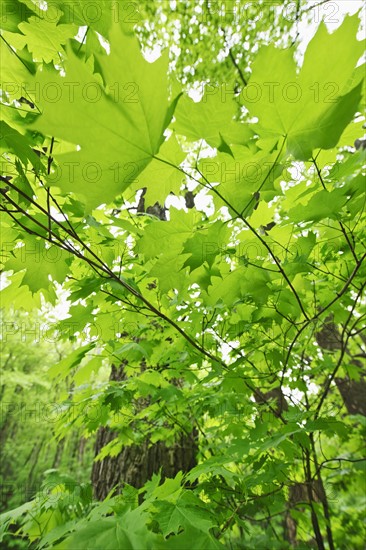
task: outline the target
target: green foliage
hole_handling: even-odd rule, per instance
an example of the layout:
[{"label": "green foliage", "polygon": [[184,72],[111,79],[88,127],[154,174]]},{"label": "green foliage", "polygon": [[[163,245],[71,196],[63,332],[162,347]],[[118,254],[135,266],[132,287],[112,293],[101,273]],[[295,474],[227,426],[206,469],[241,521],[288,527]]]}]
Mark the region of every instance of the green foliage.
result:
[{"label": "green foliage", "polygon": [[[246,91],[249,112],[253,116],[258,117],[260,126],[259,135],[268,139],[271,135],[275,139],[286,136],[288,149],[295,160],[308,161],[315,149],[329,149],[336,146],[346,126],[352,121],[360,102],[363,76],[359,75],[357,79],[352,78],[356,64],[363,52],[363,44],[348,39],[357,32],[359,22],[357,14],[352,17],[347,17],[341,27],[329,35],[325,24],[321,23],[314,37],[308,46],[302,68],[298,74],[291,49],[280,51],[272,46],[261,49],[253,65],[253,71]],[[267,66],[271,66],[276,76],[276,82],[268,82]],[[258,93],[263,94],[263,89],[268,97],[263,100]],[[250,89],[254,86],[254,99]],[[351,78],[351,90],[349,83]]]},{"label": "green foliage", "polygon": [[[249,4],[246,28],[234,31],[245,16],[219,12],[229,3],[149,2],[133,13],[134,3],[121,2],[119,16],[107,8],[95,19],[76,1],[72,15],[65,1],[51,2],[43,11],[27,0],[3,20],[2,49],[6,63],[1,79],[3,119],[1,137],[3,160],[1,226],[5,237],[2,257],[5,285],[1,293],[4,310],[21,307],[30,312],[62,302],[69,315],[55,322],[50,333],[67,348],[67,356],[48,358],[43,368],[43,348],[35,350],[27,368],[20,363],[5,372],[13,402],[18,402],[14,386],[50,394],[60,406],[53,432],[60,438],[88,438],[105,426],[115,435],[94,459],[98,461],[131,445],[174,444],[182,434],[197,433],[198,465],[172,479],[156,474],[140,489],[127,485],[101,502],[94,501],[85,477],[78,478],[78,467],[65,461],[66,475],[40,459],[38,474],[47,469],[44,484],[28,503],[11,501],[2,517],[6,542],[12,534],[29,540],[35,548],[188,548],[271,548],[362,548],[362,508],[364,504],[364,458],[361,445],[365,429],[364,380],[365,196],[365,149],[353,146],[356,138],[363,139],[364,77],[359,61],[364,47],[356,38],[359,16],[347,17],[331,35],[321,22],[301,61],[293,44],[281,49],[281,30],[289,42],[294,31],[283,13],[288,3],[272,11],[261,2]],[[124,379],[108,380],[108,366],[124,364]],[[144,58],[155,44],[166,48],[155,62]],[[307,15],[301,1],[296,6],[296,22]],[[11,359],[18,345],[10,341],[6,353]],[[199,102],[188,96],[194,89],[202,91]],[[273,44],[258,48],[272,32]],[[86,26],[81,42],[74,36]],[[8,441],[7,457],[16,454]],[[194,198],[194,206],[187,201],[187,189]]]},{"label": "green foliage", "polygon": [[[38,494],[47,501],[49,491],[59,485],[57,468],[66,469],[83,481],[87,481],[85,466],[91,459],[91,442],[81,439],[81,433],[71,428],[64,438],[58,438],[55,428],[61,410],[60,397],[69,387],[53,386],[48,374],[49,367],[70,351],[70,346],[60,343],[55,347],[55,339],[52,335],[52,322],[44,316],[27,314],[25,311],[9,312],[2,311],[2,337],[0,350],[3,363],[1,382],[1,418],[0,433],[2,453],[1,488],[1,499],[0,506],[2,512],[17,506],[15,512],[3,514],[2,535],[3,537],[9,522],[17,521],[25,512],[30,513],[33,504],[23,504]],[[25,542],[8,534],[3,541],[4,548],[25,548]],[[50,472],[44,480],[44,471]],[[10,532],[14,535],[14,530],[10,526]]]}]

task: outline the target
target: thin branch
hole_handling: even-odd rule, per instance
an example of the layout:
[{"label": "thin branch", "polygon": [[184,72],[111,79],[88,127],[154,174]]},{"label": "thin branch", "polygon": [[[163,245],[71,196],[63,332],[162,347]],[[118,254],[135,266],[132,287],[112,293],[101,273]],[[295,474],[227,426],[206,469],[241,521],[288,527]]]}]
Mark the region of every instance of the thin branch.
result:
[{"label": "thin branch", "polygon": [[[340,220],[338,223],[350,249],[353,256],[356,262],[358,262],[358,259],[355,252],[354,247],[351,242],[348,236],[344,226],[342,222]],[[316,169],[319,179],[324,190],[327,190],[322,176],[321,171],[318,166],[315,158],[313,157],[312,156],[312,161]]]},{"label": "thin branch", "polygon": [[288,348],[288,352],[285,361],[284,368],[286,368],[294,346],[296,342],[301,334],[310,324],[316,320],[335,303],[337,302],[348,289],[366,257],[366,252],[360,259],[357,263],[353,271],[343,287],[340,292],[336,293],[336,297],[332,300],[325,306],[321,309],[298,330],[298,332]]},{"label": "thin branch", "polygon": [[350,334],[349,332],[344,342],[344,337],[347,327],[347,326],[351,319],[359,297],[361,296],[363,288],[366,286],[366,281],[359,292],[354,301],[351,309],[348,316],[347,320],[344,325],[341,336],[342,347],[340,351],[340,355],[336,365],[328,379],[325,385],[324,391],[321,395],[318,406],[315,413],[314,418],[317,419],[320,413],[320,411],[330,389],[331,384],[335,377],[342,363],[345,354],[347,350],[347,345],[350,338]]},{"label": "thin branch", "polygon": [[[151,303],[138,291],[123,279],[119,278],[84,242],[65,227],[52,216],[46,210],[13,184],[1,176],[0,179],[6,182],[11,188],[15,190],[28,200],[45,215],[50,217],[53,222],[60,227],[70,236],[78,241],[85,250],[91,254],[96,261],[86,257],[75,249],[71,250],[72,253],[92,266],[102,271],[110,278],[114,280],[139,300],[143,302],[151,312],[169,324],[187,340],[193,348],[194,348],[201,354],[210,360],[221,365],[226,371],[228,368],[222,359],[214,356],[200,345],[194,338],[189,335],[173,320],[159,310]],[[43,225],[20,208],[20,212],[24,214],[44,229]],[[51,230],[52,235],[63,244],[62,239]],[[14,205],[17,206],[5,193],[2,194]],[[58,241],[56,245],[64,248]],[[39,236],[48,240],[50,238],[39,235]]]},{"label": "thin branch", "polygon": [[334,458],[325,460],[321,463],[319,464],[318,469],[314,474],[313,476],[314,480],[320,470],[322,469],[324,465],[330,462],[338,462],[339,465],[337,469],[340,467],[342,462],[346,462],[355,463],[362,462],[366,461],[366,457],[361,458],[357,459],[352,459],[340,457],[336,457]]}]

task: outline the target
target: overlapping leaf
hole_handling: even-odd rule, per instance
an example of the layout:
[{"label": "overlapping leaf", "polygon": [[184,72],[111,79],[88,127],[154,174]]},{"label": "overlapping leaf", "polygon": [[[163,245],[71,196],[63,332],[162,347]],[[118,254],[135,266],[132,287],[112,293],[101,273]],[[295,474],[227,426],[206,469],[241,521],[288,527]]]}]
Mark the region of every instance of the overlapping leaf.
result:
[{"label": "overlapping leaf", "polygon": [[291,49],[280,50],[271,45],[261,49],[253,66],[253,70],[244,101],[252,116],[258,117],[259,121],[258,130],[262,138],[272,137],[277,139],[287,137],[287,148],[297,160],[309,160],[314,149],[319,148],[329,149],[336,145],[343,131],[355,114],[361,99],[363,74],[358,71],[357,78],[352,78],[356,65],[364,49],[362,42],[356,40],[356,35],[359,23],[357,14],[346,18],[343,24],[333,34],[329,34],[324,23],[321,23],[316,34],[308,46],[301,71],[297,75],[296,66]]},{"label": "overlapping leaf", "polygon": [[[122,193],[151,161],[163,141],[163,133],[172,113],[168,101],[167,78],[167,55],[163,56],[153,64],[146,62],[139,49],[137,40],[125,34],[116,25],[111,32],[111,54],[99,57],[98,61],[103,82],[100,75],[92,74],[87,65],[69,50],[68,59],[65,64],[66,76],[57,75],[46,67],[38,73],[33,83],[40,95],[42,114],[33,127],[47,135],[64,140],[74,146],[74,152],[54,155],[59,169],[49,181],[61,188],[64,193],[72,191],[82,196],[89,209],[108,202],[117,195]],[[153,85],[154,93],[150,93]]]}]

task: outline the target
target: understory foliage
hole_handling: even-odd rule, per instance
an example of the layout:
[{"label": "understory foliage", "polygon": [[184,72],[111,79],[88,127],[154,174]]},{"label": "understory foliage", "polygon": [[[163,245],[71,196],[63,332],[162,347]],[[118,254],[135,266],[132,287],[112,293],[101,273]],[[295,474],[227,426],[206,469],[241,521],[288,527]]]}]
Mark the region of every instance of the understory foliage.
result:
[{"label": "understory foliage", "polygon": [[88,472],[84,473],[92,459],[92,441],[80,436],[80,430],[76,430],[71,426],[63,438],[55,438],[58,417],[62,410],[62,402],[71,387],[67,379],[56,385],[47,375],[51,366],[66,357],[72,350],[72,346],[57,342],[56,338],[45,339],[45,328],[52,325],[40,316],[12,310],[2,312],[2,339],[0,343],[0,352],[2,360],[2,370],[0,390],[1,404],[0,442],[1,450],[1,492],[0,511],[3,512],[20,505],[34,496],[47,479],[48,486],[56,468],[63,468],[77,477],[82,482],[89,483]]},{"label": "understory foliage", "polygon": [[[41,488],[29,499],[2,514],[2,531],[7,548],[24,538],[36,549],[229,549],[277,548],[362,549],[363,545],[365,394],[364,289],[366,285],[364,87],[363,43],[357,39],[359,14],[348,16],[332,34],[321,21],[303,57],[296,48],[296,25],[311,12],[299,1],[290,21],[281,9],[264,3],[218,2],[146,2],[92,2],[95,10],[86,10],[83,2],[15,0],[4,3],[1,26],[1,212],[3,289],[1,295],[6,356],[20,357],[9,326],[14,310],[23,309],[21,321],[33,325],[38,311],[54,306],[67,311],[40,333],[50,352],[44,370],[39,370],[43,349],[28,344],[37,378],[18,359],[8,373],[10,388],[42,385],[41,403],[49,398],[61,404],[51,431],[62,441],[72,432],[90,442],[99,428],[105,425],[116,435],[95,459],[118,455],[126,446],[163,441],[168,445],[195,429],[198,447],[197,466],[168,479],[158,472],[140,489],[127,484],[97,503],[79,468],[67,464],[49,471]],[[126,376],[120,382],[107,379],[111,365],[123,365]],[[155,44],[162,50],[151,63]],[[62,346],[62,358],[49,342]]]}]

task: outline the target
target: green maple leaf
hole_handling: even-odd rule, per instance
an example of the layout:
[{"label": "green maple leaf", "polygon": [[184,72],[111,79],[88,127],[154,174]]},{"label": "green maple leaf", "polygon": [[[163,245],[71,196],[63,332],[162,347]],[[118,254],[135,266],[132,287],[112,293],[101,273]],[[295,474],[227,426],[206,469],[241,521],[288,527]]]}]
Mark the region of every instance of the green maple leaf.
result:
[{"label": "green maple leaf", "polygon": [[57,329],[60,333],[60,338],[62,334],[70,338],[70,333],[81,332],[88,323],[93,322],[94,318],[92,314],[94,307],[93,303],[91,303],[86,306],[79,304],[70,307],[68,314],[71,316],[67,318],[60,321],[57,326]]},{"label": "green maple leaf", "polygon": [[3,6],[0,13],[0,29],[7,31],[13,32],[17,32],[19,23],[21,23],[24,19],[34,14],[33,10],[21,3],[17,0],[13,0],[11,6]]},{"label": "green maple leaf", "polygon": [[342,214],[342,208],[348,201],[347,197],[343,188],[339,188],[332,191],[322,190],[312,196],[306,206],[298,205],[293,208],[288,212],[292,223],[311,221],[318,221],[325,218],[340,219]]},{"label": "green maple leaf", "polygon": [[70,354],[59,362],[52,366],[49,370],[49,375],[51,378],[60,377],[64,378],[69,375],[70,371],[75,367],[79,366],[81,362],[89,351],[95,347],[95,343],[91,342],[86,345],[75,350]]},{"label": "green maple leaf", "polygon": [[[85,4],[84,0],[73,0],[71,4],[68,0],[54,0],[49,5],[53,8],[57,8],[60,12],[60,23],[74,23],[79,26],[86,26],[98,32],[107,38],[112,21],[119,21],[125,23],[130,13],[134,11],[134,4],[130,10],[123,7],[123,2],[128,2],[124,0],[115,3],[110,1],[106,2],[95,2],[89,5]],[[87,37],[88,40],[89,31]]]},{"label": "green maple leaf", "polygon": [[186,96],[179,101],[175,114],[176,121],[172,124],[176,132],[185,136],[190,140],[194,141],[204,139],[207,143],[213,147],[221,148],[224,141],[228,144],[239,143],[244,143],[250,139],[253,134],[247,125],[234,122],[233,119],[237,111],[237,105],[235,101],[233,92],[229,92],[224,85],[219,87],[212,87],[209,91],[207,88],[201,102],[196,102]]},{"label": "green maple leaf", "polygon": [[225,548],[218,540],[211,535],[204,533],[192,526],[188,526],[180,535],[170,537],[163,542],[165,544],[156,548],[160,550],[186,550],[191,547],[193,540],[195,550],[219,550]]},{"label": "green maple leaf", "polygon": [[[14,308],[18,309],[22,308],[27,311],[30,311],[36,308],[40,309],[42,301],[40,292],[33,293],[25,286],[21,283],[24,277],[24,272],[19,272],[10,277],[9,278],[11,283],[0,291],[0,299],[3,308]],[[55,295],[48,296],[50,303],[55,303],[57,299]]]},{"label": "green maple leaf", "polygon": [[185,254],[174,254],[168,252],[167,254],[163,254],[156,262],[151,270],[150,269],[149,276],[158,278],[160,292],[165,293],[172,289],[182,290],[185,286],[185,274],[183,269],[184,263],[188,256]]},{"label": "green maple leaf", "polygon": [[191,271],[197,268],[206,262],[211,269],[217,255],[220,254],[227,243],[228,238],[230,234],[230,230],[227,225],[220,221],[216,221],[207,228],[196,232],[191,238],[187,240],[184,246],[184,252],[190,254],[184,265],[189,266]]},{"label": "green maple leaf", "polygon": [[202,265],[194,269],[190,274],[190,282],[198,284],[207,294],[209,286],[212,284],[212,277],[220,277],[220,272],[216,267],[208,268],[204,263]]},{"label": "green maple leaf", "polygon": [[204,178],[213,184],[219,183],[219,195],[213,193],[214,203],[218,208],[225,206],[232,207],[233,216],[237,212],[244,212],[246,216],[251,212],[258,202],[255,193],[260,190],[260,197],[270,201],[280,191],[274,188],[276,178],[280,175],[282,168],[276,161],[278,156],[278,151],[269,154],[260,150],[253,154],[248,147],[236,146],[231,146],[232,155],[220,152],[216,157],[202,159],[199,168]]},{"label": "green maple leaf", "polygon": [[146,227],[143,235],[137,244],[136,248],[138,252],[144,254],[145,258],[151,258],[159,256],[165,252],[170,256],[173,252],[179,254],[183,247],[184,241],[193,233],[195,226],[195,213],[191,211],[187,213],[181,210],[171,209],[171,219],[168,221],[153,221]]},{"label": "green maple leaf", "polygon": [[[37,74],[33,85],[38,85],[42,91],[42,114],[32,126],[39,131],[74,144],[73,151],[54,155],[59,168],[55,175],[49,178],[49,182],[67,193],[72,191],[80,195],[89,209],[111,201],[134,181],[157,153],[164,139],[163,134],[173,112],[168,102],[167,77],[167,55],[163,55],[152,65],[143,58],[136,39],[123,33],[117,25],[110,32],[111,55],[98,56],[98,64],[101,75],[92,74],[89,66],[68,49],[68,59],[65,63],[66,77],[56,75],[47,68]],[[51,85],[58,99],[49,96],[44,92]]]},{"label": "green maple leaf", "polygon": [[31,146],[33,141],[27,136],[23,135],[15,129],[10,126],[4,121],[0,121],[0,151],[9,153],[10,152],[17,155],[22,162],[26,165],[29,160],[36,172],[39,172],[42,166],[40,159],[33,150]]},{"label": "green maple leaf", "polygon": [[162,538],[148,530],[145,524],[146,520],[141,514],[140,510],[134,510],[128,512],[121,518],[116,517],[100,518],[96,521],[91,521],[79,527],[76,532],[71,535],[62,542],[53,547],[56,549],[63,550],[69,548],[80,550],[87,548],[91,550],[98,550],[102,548],[106,550],[117,550],[115,549],[133,550],[137,548],[143,548],[147,550],[151,550],[156,547],[156,543]]},{"label": "green maple leaf", "polygon": [[145,200],[145,205],[152,205],[158,202],[163,205],[167,197],[171,192],[178,195],[183,181],[185,179],[182,173],[178,168],[186,156],[180,147],[174,135],[170,139],[164,142],[159,151],[158,158],[153,160],[141,174],[131,187],[132,190],[146,187]]},{"label": "green maple leaf", "polygon": [[[362,75],[358,72],[358,79],[353,78],[356,64],[364,49],[362,42],[355,40],[359,22],[357,14],[351,17],[346,17],[344,22],[333,34],[329,34],[324,23],[321,23],[314,37],[308,46],[301,71],[297,74],[292,50],[280,50],[271,45],[261,49],[253,65],[253,70],[247,92],[248,96],[245,102],[251,115],[259,118],[258,130],[261,136],[277,138],[287,136],[287,148],[297,160],[309,160],[314,149],[321,148],[328,149],[336,146],[345,128],[351,121],[358,107],[361,97]],[[258,92],[254,99],[249,97],[250,86]],[[275,79],[271,79],[271,75],[275,75]]]},{"label": "green maple leaf", "polygon": [[164,536],[174,533],[178,533],[180,527],[186,528],[192,527],[207,534],[214,525],[213,517],[208,510],[204,508],[201,501],[194,495],[187,492],[182,494],[174,504],[169,502],[157,501],[154,505],[158,510],[157,520]]},{"label": "green maple leaf", "polygon": [[205,301],[206,305],[214,306],[221,301],[230,308],[242,295],[241,290],[241,285],[245,272],[244,268],[239,267],[233,271],[222,275],[221,277],[212,276],[212,284],[209,288],[208,292],[208,296]]},{"label": "green maple leaf", "polygon": [[62,45],[66,44],[67,40],[77,34],[79,28],[75,25],[58,25],[54,22],[36,17],[30,17],[28,22],[21,22],[18,27],[22,34],[16,33],[10,34],[6,32],[6,38],[12,45],[18,49],[23,49],[26,45],[34,60],[39,61],[43,60],[46,63],[60,63],[60,52],[63,52]]},{"label": "green maple leaf", "polygon": [[6,44],[4,40],[0,40],[0,59],[1,57],[0,74],[1,88],[6,94],[9,100],[18,99],[22,96],[26,96],[29,100],[30,98],[26,91],[26,85],[32,80],[31,70],[36,71],[32,69],[35,64],[26,62],[22,63],[20,56],[20,52],[17,52],[17,57],[13,50]]},{"label": "green maple leaf", "polygon": [[[13,257],[8,260],[5,265],[5,269],[10,270],[14,270],[15,273],[25,270],[21,285],[26,285],[33,294],[41,290],[47,290],[54,285],[51,281],[63,282],[69,270],[70,256],[64,251],[54,245],[46,247],[44,241],[39,240],[26,236],[24,239],[24,246],[17,248],[13,251]],[[49,278],[51,275],[52,281]]]}]

